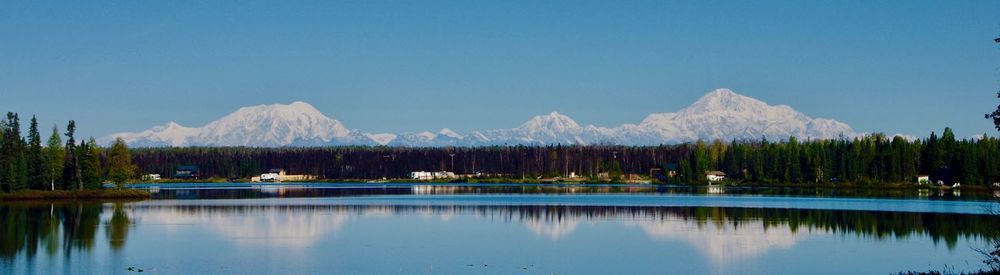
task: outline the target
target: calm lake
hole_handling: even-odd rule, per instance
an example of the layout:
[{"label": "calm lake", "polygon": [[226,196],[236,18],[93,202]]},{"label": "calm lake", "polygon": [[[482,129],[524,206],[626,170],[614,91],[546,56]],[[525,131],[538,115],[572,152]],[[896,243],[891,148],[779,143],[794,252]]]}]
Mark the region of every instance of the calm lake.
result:
[{"label": "calm lake", "polygon": [[0,204],[0,274],[135,274],[140,269],[146,274],[662,274],[886,274],[900,271],[937,269],[972,270],[982,268],[976,248],[985,248],[1000,226],[1000,219],[986,214],[995,204],[986,199],[934,194],[865,196],[815,191],[775,192],[734,188],[700,190],[643,186],[437,185],[403,184],[321,184],[275,185],[166,184],[137,186],[154,192],[153,200],[125,202],[24,202]]}]

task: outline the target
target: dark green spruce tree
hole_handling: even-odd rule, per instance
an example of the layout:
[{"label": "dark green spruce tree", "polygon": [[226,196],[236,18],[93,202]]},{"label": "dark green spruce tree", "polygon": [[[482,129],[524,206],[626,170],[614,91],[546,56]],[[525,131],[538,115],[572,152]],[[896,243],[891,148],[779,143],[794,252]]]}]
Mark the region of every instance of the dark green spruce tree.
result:
[{"label": "dark green spruce tree", "polygon": [[17,114],[12,112],[8,112],[3,128],[4,138],[1,151],[3,155],[0,159],[0,166],[2,177],[1,183],[5,184],[6,191],[11,191],[20,190],[26,188],[28,177],[27,179],[28,172],[25,143],[21,136],[20,129],[19,118]]},{"label": "dark green spruce tree", "polygon": [[80,174],[84,189],[97,189],[101,188],[101,182],[104,174],[100,159],[101,151],[100,147],[97,146],[96,142],[92,137],[88,141],[82,142],[77,151],[78,154]]},{"label": "dark green spruce tree", "polygon": [[74,138],[76,126],[74,120],[70,120],[67,125],[66,135],[67,139],[65,147],[65,156],[63,174],[63,189],[68,190],[72,189],[83,190],[83,185],[79,163],[79,155],[77,151],[77,146]]},{"label": "dark green spruce tree", "polygon": [[33,116],[30,123],[28,137],[27,160],[28,188],[39,190],[46,189],[47,185],[44,176],[44,167],[45,165],[37,119]]},{"label": "dark green spruce tree", "polygon": [[8,166],[8,152],[6,148],[7,137],[6,136],[7,123],[6,119],[0,118],[0,193],[6,192],[7,188],[8,190],[7,181],[6,169]]}]

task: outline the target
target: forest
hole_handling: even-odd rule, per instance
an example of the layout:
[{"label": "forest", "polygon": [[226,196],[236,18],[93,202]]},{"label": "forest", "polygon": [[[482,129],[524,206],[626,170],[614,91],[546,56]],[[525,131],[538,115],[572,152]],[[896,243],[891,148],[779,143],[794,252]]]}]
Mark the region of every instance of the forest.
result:
[{"label": "forest", "polygon": [[779,142],[763,141],[698,142],[689,144],[656,146],[568,145],[466,147],[440,148],[370,147],[262,148],[222,147],[158,148],[132,149],[133,161],[146,173],[170,174],[178,165],[198,165],[205,176],[225,178],[244,178],[272,168],[282,168],[292,173],[313,174],[328,179],[357,179],[406,178],[411,171],[452,171],[458,174],[478,174],[491,178],[526,179],[565,177],[571,173],[594,178],[605,172],[613,180],[625,174],[638,174],[671,183],[704,183],[707,171],[723,171],[732,182],[779,183],[829,183],[846,182],[858,184],[899,183],[914,182],[917,175],[929,175],[933,181],[979,185],[1000,181],[1000,140],[993,137],[957,140],[949,128],[940,137],[932,132],[929,138],[911,141],[899,136],[890,138],[879,133],[850,140],[814,140],[800,142],[794,138]]},{"label": "forest", "polygon": [[810,184],[849,183],[862,185],[912,183],[918,175],[929,175],[933,182],[985,185],[1000,182],[1000,139],[986,136],[972,139],[957,139],[951,129],[945,128],[941,135],[932,132],[928,138],[912,140],[899,136],[876,134],[850,139],[800,141],[793,137],[780,141],[717,141],[656,146],[564,145],[411,148],[407,147],[363,146],[259,148],[245,147],[197,147],[129,148],[120,139],[109,147],[99,146],[93,138],[76,143],[74,121],[69,121],[63,135],[55,126],[46,143],[42,143],[36,120],[32,117],[27,135],[22,137],[19,116],[10,112],[0,123],[0,188],[4,192],[26,189],[49,190],[99,189],[103,183],[135,182],[139,175],[154,173],[170,177],[178,166],[197,166],[203,179],[245,179],[273,168],[281,168],[292,174],[311,174],[327,180],[404,179],[413,171],[445,171],[496,179],[517,180],[563,177],[574,174],[594,179],[605,178],[614,182],[629,173],[651,178],[661,183],[705,183],[708,171],[723,171],[731,183],[784,184],[789,183]]}]

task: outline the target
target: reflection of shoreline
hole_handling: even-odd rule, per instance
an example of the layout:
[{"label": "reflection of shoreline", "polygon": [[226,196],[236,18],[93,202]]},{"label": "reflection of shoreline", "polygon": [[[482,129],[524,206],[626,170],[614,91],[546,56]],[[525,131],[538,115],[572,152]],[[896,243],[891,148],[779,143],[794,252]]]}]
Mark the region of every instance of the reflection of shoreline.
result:
[{"label": "reflection of shoreline", "polygon": [[[524,184],[506,183],[484,184],[454,183],[396,183],[374,184],[348,183],[296,183],[294,184],[247,184],[225,185],[216,184],[190,185],[183,184],[139,185],[138,188],[149,189],[156,199],[189,199],[193,198],[208,199],[262,198],[273,197],[299,198],[310,197],[333,197],[406,194],[428,195],[439,194],[662,194],[693,195],[714,194],[796,196],[846,198],[914,198],[925,199],[929,197],[945,199],[976,200],[992,200],[995,194],[987,190],[965,190],[965,193],[952,191],[931,193],[908,189],[852,189],[821,187],[793,186],[743,186],[721,185],[700,186],[678,185],[612,185],[590,184]],[[276,189],[285,189],[276,193]]]}]

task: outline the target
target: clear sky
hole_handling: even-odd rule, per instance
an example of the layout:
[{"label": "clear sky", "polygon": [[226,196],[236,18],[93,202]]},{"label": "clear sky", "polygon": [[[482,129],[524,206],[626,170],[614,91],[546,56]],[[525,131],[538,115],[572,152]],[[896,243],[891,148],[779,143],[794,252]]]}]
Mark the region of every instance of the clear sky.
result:
[{"label": "clear sky", "polygon": [[467,1],[112,1],[17,1],[0,1],[0,111],[17,111],[25,118],[37,113],[47,134],[52,124],[75,118],[82,135],[102,136],[112,132],[141,130],[173,120],[186,126],[200,126],[243,106],[304,100],[349,127],[372,132],[406,132],[450,128],[457,131],[514,127],[533,116],[559,110],[581,123],[608,126],[638,122],[648,114],[679,110],[710,90],[723,87],[774,104],[786,104],[810,116],[836,119],[850,124],[859,132],[899,133],[922,136],[951,125],[960,137],[996,132],[982,115],[998,105],[994,92],[1000,88],[1000,48],[992,41],[1000,32],[1000,1]]}]

